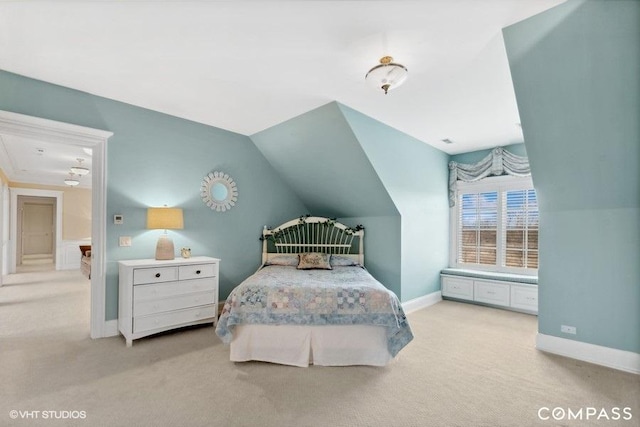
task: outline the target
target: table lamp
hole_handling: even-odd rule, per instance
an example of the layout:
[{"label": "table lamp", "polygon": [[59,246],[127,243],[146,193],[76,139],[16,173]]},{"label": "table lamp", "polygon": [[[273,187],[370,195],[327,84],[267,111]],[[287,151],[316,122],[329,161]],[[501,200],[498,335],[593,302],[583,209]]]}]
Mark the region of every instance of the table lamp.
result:
[{"label": "table lamp", "polygon": [[167,229],[183,229],[183,212],[181,208],[159,207],[151,207],[147,209],[147,229],[164,229],[165,231],[159,238],[157,244],[155,258],[157,260],[173,260],[175,257],[173,242],[167,233]]}]

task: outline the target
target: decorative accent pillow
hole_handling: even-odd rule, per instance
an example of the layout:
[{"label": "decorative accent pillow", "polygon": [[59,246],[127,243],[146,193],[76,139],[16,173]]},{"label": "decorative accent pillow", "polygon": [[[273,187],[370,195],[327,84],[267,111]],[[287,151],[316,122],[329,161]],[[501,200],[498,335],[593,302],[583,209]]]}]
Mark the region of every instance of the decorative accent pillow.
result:
[{"label": "decorative accent pillow", "polygon": [[299,262],[298,254],[284,254],[280,255],[277,255],[270,258],[264,265],[269,265],[290,266],[297,267]]},{"label": "decorative accent pillow", "polygon": [[330,262],[330,263],[332,267],[341,266],[359,266],[359,263],[354,259],[345,256],[335,255],[331,255]]},{"label": "decorative accent pillow", "polygon": [[311,252],[309,253],[299,253],[299,262],[297,268],[300,269],[325,269],[329,270],[332,269],[329,259],[331,255],[322,253]]}]

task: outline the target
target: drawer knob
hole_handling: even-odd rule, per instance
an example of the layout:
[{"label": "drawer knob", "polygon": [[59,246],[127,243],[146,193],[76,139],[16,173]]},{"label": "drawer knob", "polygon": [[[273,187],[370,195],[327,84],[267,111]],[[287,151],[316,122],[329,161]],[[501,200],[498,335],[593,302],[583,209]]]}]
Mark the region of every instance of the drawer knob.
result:
[{"label": "drawer knob", "polygon": [[160,273],[156,273],[155,276],[157,278],[158,278],[162,275]]},{"label": "drawer knob", "polygon": [[196,273],[197,274],[201,274],[201,270],[197,270]]}]

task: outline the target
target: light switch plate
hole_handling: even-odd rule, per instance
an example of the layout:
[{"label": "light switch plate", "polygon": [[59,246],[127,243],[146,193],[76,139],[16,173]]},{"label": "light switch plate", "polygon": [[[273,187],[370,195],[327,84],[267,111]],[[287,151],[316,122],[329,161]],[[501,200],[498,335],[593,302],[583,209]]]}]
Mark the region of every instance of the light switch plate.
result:
[{"label": "light switch plate", "polygon": [[130,247],[132,242],[131,241],[131,237],[129,236],[120,236],[119,239],[119,246],[122,247]]}]

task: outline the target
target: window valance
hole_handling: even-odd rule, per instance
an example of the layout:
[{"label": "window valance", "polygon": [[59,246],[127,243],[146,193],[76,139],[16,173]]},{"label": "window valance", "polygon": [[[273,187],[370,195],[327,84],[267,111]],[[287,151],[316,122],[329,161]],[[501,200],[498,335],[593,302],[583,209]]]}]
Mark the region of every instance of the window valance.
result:
[{"label": "window valance", "polygon": [[492,149],[490,154],[477,163],[471,164],[461,164],[453,161],[449,162],[449,203],[450,207],[455,206],[455,198],[457,181],[474,182],[491,175],[497,176],[506,174],[525,177],[531,175],[528,158],[515,155],[499,147]]}]

